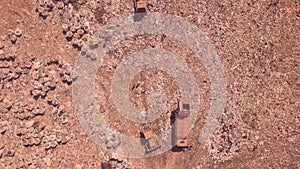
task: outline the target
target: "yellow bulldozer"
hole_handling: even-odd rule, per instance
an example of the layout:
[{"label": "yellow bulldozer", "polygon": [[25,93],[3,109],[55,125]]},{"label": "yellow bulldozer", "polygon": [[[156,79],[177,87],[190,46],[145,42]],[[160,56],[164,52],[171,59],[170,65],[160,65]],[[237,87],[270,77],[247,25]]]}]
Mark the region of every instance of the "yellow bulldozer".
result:
[{"label": "yellow bulldozer", "polygon": [[143,144],[145,148],[146,154],[154,151],[160,148],[161,146],[158,140],[154,135],[153,131],[152,130],[148,130],[148,131],[142,133],[142,139],[143,143],[141,144]]}]

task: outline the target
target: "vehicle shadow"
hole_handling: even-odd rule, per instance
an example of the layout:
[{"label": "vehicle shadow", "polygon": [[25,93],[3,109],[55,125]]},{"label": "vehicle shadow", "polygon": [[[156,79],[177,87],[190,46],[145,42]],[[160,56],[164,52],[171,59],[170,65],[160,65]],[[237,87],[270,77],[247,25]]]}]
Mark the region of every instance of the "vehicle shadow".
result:
[{"label": "vehicle shadow", "polygon": [[178,108],[176,109],[175,110],[171,112],[170,120],[171,130],[171,145],[174,145],[171,150],[173,152],[181,152],[183,149],[181,147],[177,147],[176,145],[176,141],[175,128],[175,122],[176,124],[175,118],[176,114],[179,110]]},{"label": "vehicle shadow", "polygon": [[134,21],[135,22],[141,21],[144,17],[145,17],[147,13],[145,12],[138,12],[140,13],[136,12],[134,14],[134,19],[133,17]]}]

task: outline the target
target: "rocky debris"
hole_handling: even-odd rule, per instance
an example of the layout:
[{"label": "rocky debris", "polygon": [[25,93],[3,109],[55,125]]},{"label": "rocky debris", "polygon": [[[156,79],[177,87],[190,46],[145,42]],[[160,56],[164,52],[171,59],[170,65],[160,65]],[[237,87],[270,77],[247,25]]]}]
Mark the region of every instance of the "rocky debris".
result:
[{"label": "rocky debris", "polygon": [[129,159],[122,157],[115,153],[111,153],[113,154],[106,152],[101,152],[100,155],[101,153],[100,157],[102,161],[103,162],[101,163],[105,165],[101,165],[102,166],[106,166],[105,164],[108,164],[109,166],[113,166],[113,168],[128,168],[128,169],[133,167],[131,163],[130,161],[129,163]]},{"label": "rocky debris", "polygon": [[42,103],[35,105],[33,100],[25,100],[27,101],[21,100],[16,100],[16,101],[12,110],[12,111],[15,115],[15,117],[21,120],[29,119],[33,118],[37,116],[43,116],[47,110],[46,103]]},{"label": "rocky debris", "polygon": [[15,29],[14,33],[17,37],[21,37],[22,35],[22,30],[20,28],[16,28],[16,31]]},{"label": "rocky debris", "polygon": [[64,124],[68,123],[68,119],[67,115],[63,114],[67,111],[66,110],[64,105],[57,104],[59,105],[54,106],[52,109],[51,115],[50,115],[53,119],[54,121],[59,122],[62,124]]},{"label": "rocky debris", "polygon": [[44,168],[45,164],[44,160],[42,159],[45,159],[45,153],[42,152],[42,151],[38,151],[34,153],[28,153],[27,155],[20,157],[16,159],[18,167],[16,168],[26,168],[31,169],[40,168]]},{"label": "rocky debris", "polygon": [[65,62],[61,59],[60,59],[59,55],[58,57],[54,56],[48,56],[45,60],[44,58],[43,65],[46,67],[52,65],[62,66]]},{"label": "rocky debris", "polygon": [[44,123],[37,121],[32,120],[20,124],[17,129],[16,133],[18,137],[20,137],[22,143],[24,147],[28,147],[35,146],[43,145],[46,150],[55,148],[56,147],[61,144],[66,144],[68,140],[68,139],[64,131],[60,130],[55,130],[47,128]]},{"label": "rocky debris", "polygon": [[40,97],[41,97],[45,98],[47,94],[50,90],[54,90],[56,86],[57,82],[57,80],[54,76],[50,74],[49,70],[45,69],[40,69],[36,71],[35,70],[34,75],[35,79],[33,80],[32,80],[31,84],[33,88],[31,91],[31,95],[36,99],[37,99]]},{"label": "rocky debris", "polygon": [[14,44],[16,43],[17,39],[17,37],[12,30],[10,30],[7,35],[10,41]]},{"label": "rocky debris", "polygon": [[[36,99],[40,98],[40,97],[44,98],[46,97],[48,92],[54,90],[59,82],[58,78],[60,77],[63,83],[65,83],[69,85],[71,85],[73,79],[71,75],[72,71],[72,67],[67,63],[55,57],[51,58],[49,57],[42,61],[37,61],[33,63],[33,67],[34,71],[33,70],[32,74],[34,78],[31,82],[32,89],[31,90],[31,95]],[[56,65],[55,69],[52,65]]]},{"label": "rocky debris", "polygon": [[13,157],[15,155],[15,151],[11,149],[4,149],[3,153],[3,157]]},{"label": "rocky debris", "polygon": [[231,158],[235,155],[242,150],[247,150],[254,151],[258,148],[258,143],[256,139],[252,139],[254,133],[252,133],[250,129],[245,129],[241,130],[242,126],[238,131],[234,126],[236,125],[232,124],[228,124],[222,123],[221,124],[214,133],[211,140],[206,144],[206,149],[208,150],[209,154],[213,159],[216,162],[222,162],[227,160]]},{"label": "rocky debris", "polygon": [[7,121],[0,121],[0,134],[3,134],[7,131],[9,122]]},{"label": "rocky debris", "polygon": [[53,1],[49,0],[37,0],[37,3],[36,10],[39,14],[41,16],[44,18],[46,18],[48,16],[49,12],[51,12],[53,10],[54,6],[55,5]]},{"label": "rocky debris", "polygon": [[45,135],[43,139],[44,147],[47,150],[56,148],[58,145],[62,144],[66,144],[68,142],[68,138],[65,133],[65,132],[60,130],[58,131],[47,129],[44,133]]},{"label": "rocky debris", "polygon": [[120,141],[118,137],[117,139],[117,134],[113,131],[109,132],[107,132],[106,137],[106,148],[109,149],[114,149],[118,146],[119,146],[121,142]]},{"label": "rocky debris", "polygon": [[22,74],[26,74],[25,75],[29,73],[31,69],[33,59],[16,59],[16,56],[18,56],[14,53],[9,53],[2,55],[0,53],[0,61],[3,61],[1,62],[0,63],[0,70],[1,74],[0,75],[0,80],[4,80],[11,81],[18,79]]},{"label": "rocky debris", "polygon": [[71,85],[73,80],[72,73],[73,72],[71,66],[68,64],[64,64],[63,63],[62,68],[60,71],[60,76],[63,82],[69,85]]},{"label": "rocky debris", "polygon": [[[37,0],[36,9],[40,16],[46,19],[49,15],[52,16],[58,15],[62,16],[63,20],[61,25],[63,34],[65,34],[66,38],[73,46],[75,48],[81,49],[84,43],[90,35],[94,33],[94,31],[98,25],[98,22],[95,17],[94,14],[99,7],[101,6],[100,1],[88,1],[78,0],[74,1],[58,0],[52,0],[54,1],[48,0],[49,1],[41,0]],[[101,14],[105,11],[102,11],[102,13]]]},{"label": "rocky debris", "polygon": [[6,114],[7,113],[12,109],[13,101],[9,98],[4,98],[2,102],[0,102],[0,113]]},{"label": "rocky debris", "polygon": [[1,43],[0,41],[0,50],[2,50],[5,46],[2,41]]},{"label": "rocky debris", "polygon": [[48,97],[47,102],[48,100],[48,104],[54,107],[57,107],[58,105],[58,99],[54,97],[50,97],[52,96]]},{"label": "rocky debris", "polygon": [[37,146],[41,144],[42,139],[44,136],[42,131],[44,130],[45,126],[45,124],[41,122],[30,120],[32,121],[23,122],[19,125],[16,132],[17,136],[21,138],[22,144],[26,147]]},{"label": "rocky debris", "polygon": [[20,28],[16,28],[16,30],[8,30],[8,31],[7,35],[9,40],[14,44],[15,44],[18,38],[22,36],[22,30]]},{"label": "rocky debris", "polygon": [[4,141],[3,139],[0,143],[1,143],[0,146],[0,160],[2,158],[4,151],[5,146]]},{"label": "rocky debris", "polygon": [[6,140],[0,140],[0,160],[1,158],[10,157],[14,157],[15,153],[15,150],[10,146],[12,145],[10,145],[6,142],[4,141]]},{"label": "rocky debris", "polygon": [[109,154],[109,159],[107,160],[108,162],[109,163],[115,166],[117,167],[115,168],[131,168],[132,166],[130,162],[129,162],[127,158],[125,158],[121,157],[114,153],[110,155]]},{"label": "rocky debris", "polygon": [[37,99],[40,97],[41,97],[45,98],[47,94],[50,90],[54,90],[58,81],[54,75],[51,75],[50,71],[46,69],[40,68],[33,73],[34,79],[35,80],[32,80],[31,84],[33,88],[31,91],[31,95],[36,99]]},{"label": "rocky debris", "polygon": [[[87,58],[88,58],[93,61],[97,60],[97,54],[93,52],[89,51],[88,52],[86,48],[81,50],[81,55]],[[98,44],[98,40],[96,43],[96,47]],[[94,46],[93,44],[92,46]]]},{"label": "rocky debris", "polygon": [[40,115],[44,115],[46,110],[46,106],[43,104],[40,105],[32,110],[31,113],[35,116]]}]

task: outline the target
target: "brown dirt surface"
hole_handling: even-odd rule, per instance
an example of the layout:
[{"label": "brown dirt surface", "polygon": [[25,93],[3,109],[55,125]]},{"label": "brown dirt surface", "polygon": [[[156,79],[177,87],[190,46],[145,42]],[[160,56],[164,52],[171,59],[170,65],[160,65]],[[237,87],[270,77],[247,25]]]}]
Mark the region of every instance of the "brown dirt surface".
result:
[{"label": "brown dirt surface", "polygon": [[131,101],[138,110],[148,110],[150,105],[147,99],[150,90],[162,87],[166,93],[167,105],[161,116],[150,124],[138,124],[123,118],[117,111],[111,101],[111,85],[112,76],[117,67],[127,56],[136,51],[149,48],[165,49],[178,55],[186,63],[193,73],[199,87],[199,94],[201,99],[198,119],[189,136],[192,147],[179,152],[169,151],[159,155],[143,159],[131,159],[116,157],[102,149],[89,138],[81,126],[73,109],[72,98],[72,74],[82,43],[110,20],[119,18],[133,13],[133,2],[129,0],[122,1],[112,0],[70,0],[70,4],[65,0],[2,0],[0,4],[0,122],[0,168],[101,168],[101,162],[111,163],[114,168],[167,168],[171,169],[188,168],[300,168],[300,28],[300,0],[273,0],[255,1],[249,0],[241,1],[235,0],[213,1],[208,0],[192,1],[177,0],[173,1],[161,0],[147,0],[147,11],[166,13],[182,17],[194,24],[209,38],[220,57],[227,81],[226,106],[221,123],[206,144],[197,144],[197,140],[210,105],[210,80],[203,64],[187,46],[171,38],[160,35],[145,35],[132,37],[121,42],[105,55],[104,61],[98,72],[96,79],[97,102],[100,106],[99,112],[105,115],[112,127],[122,133],[139,137],[139,132],[151,128],[157,134],[170,127],[170,115],[176,108],[177,101],[180,97],[179,89],[173,78],[163,71],[155,69],[145,70],[133,78],[128,93]]}]

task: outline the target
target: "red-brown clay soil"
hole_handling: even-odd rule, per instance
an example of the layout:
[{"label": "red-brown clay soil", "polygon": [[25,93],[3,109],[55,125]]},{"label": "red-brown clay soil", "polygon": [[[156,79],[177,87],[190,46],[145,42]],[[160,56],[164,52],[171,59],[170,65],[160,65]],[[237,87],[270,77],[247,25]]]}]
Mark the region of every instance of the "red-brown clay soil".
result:
[{"label": "red-brown clay soil", "polygon": [[129,0],[122,1],[110,0],[97,1],[71,0],[72,4],[65,4],[60,0],[48,0],[48,6],[41,0],[2,0],[0,6],[0,89],[0,168],[101,168],[101,162],[109,162],[116,168],[167,168],[171,169],[184,168],[300,168],[300,31],[300,0],[266,0],[257,2],[249,0],[242,1],[228,0],[218,2],[209,0],[191,1],[178,0],[174,1],[163,1],[147,0],[148,12],[161,12],[183,17],[198,27],[211,41],[220,57],[227,81],[227,99],[222,121],[208,142],[200,145],[196,143],[206,114],[209,109],[210,83],[207,73],[201,61],[197,59],[188,47],[168,37],[164,38],[160,35],[145,35],[128,39],[114,47],[105,57],[104,66],[100,67],[96,82],[98,102],[112,127],[123,133],[134,135],[145,128],[151,127],[157,134],[162,129],[168,128],[169,124],[165,122],[170,112],[176,108],[176,102],[179,97],[178,88],[173,79],[164,72],[157,70],[146,70],[134,78],[131,83],[135,87],[127,93],[137,109],[146,109],[150,106],[146,99],[148,91],[154,88],[161,87],[166,91],[168,103],[162,117],[150,124],[136,126],[135,124],[122,118],[110,102],[110,84],[112,75],[118,64],[131,53],[140,49],[151,48],[165,49],[175,53],[185,60],[197,79],[200,95],[202,99],[199,119],[190,134],[191,149],[180,152],[169,151],[157,156],[143,159],[116,158],[99,147],[86,135],[79,122],[73,109],[71,94],[72,86],[71,75],[82,43],[94,32],[110,20],[131,14],[133,10],[133,3]]}]

